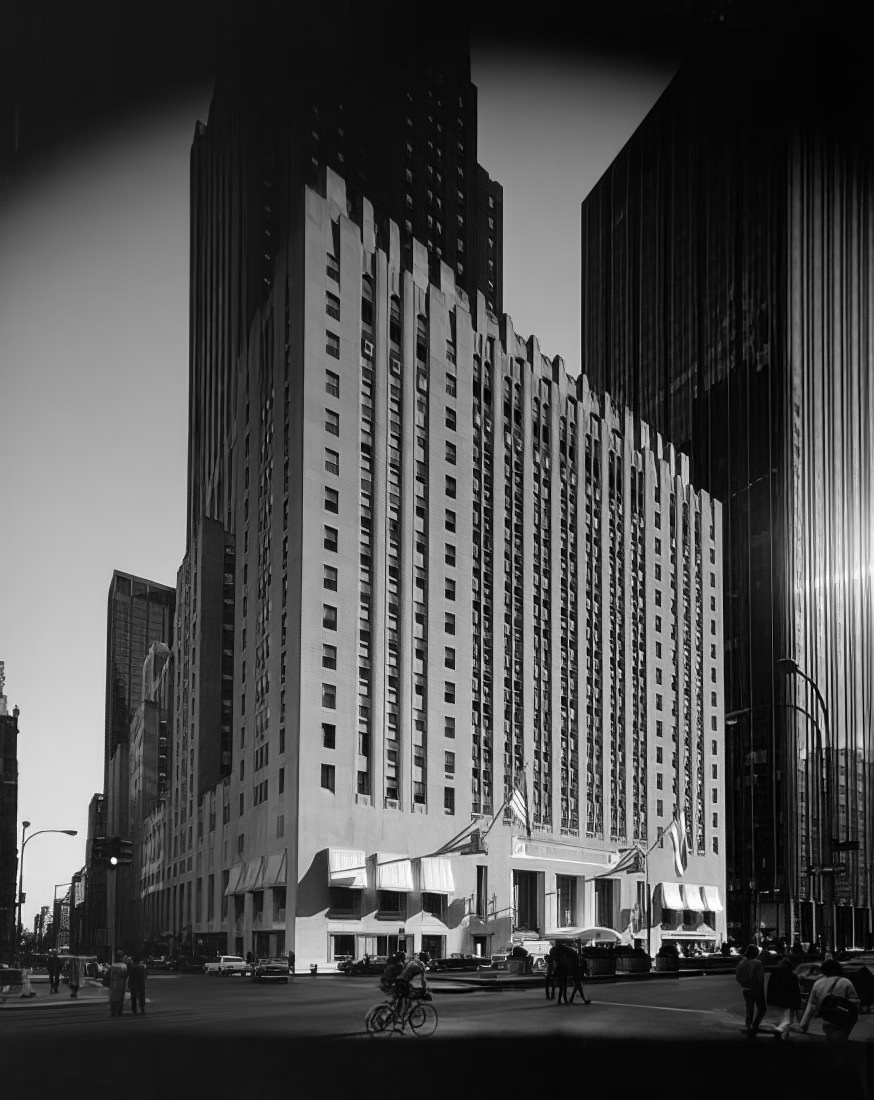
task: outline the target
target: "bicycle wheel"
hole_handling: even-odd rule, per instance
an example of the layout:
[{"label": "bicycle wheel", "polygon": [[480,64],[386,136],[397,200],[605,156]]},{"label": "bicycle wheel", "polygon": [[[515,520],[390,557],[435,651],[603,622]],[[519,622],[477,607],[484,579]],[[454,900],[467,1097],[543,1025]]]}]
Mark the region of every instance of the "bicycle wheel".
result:
[{"label": "bicycle wheel", "polygon": [[384,1003],[375,1006],[369,1010],[365,1018],[365,1026],[369,1035],[379,1035],[390,1034],[389,1026],[393,1018],[393,1013],[390,1005]]},{"label": "bicycle wheel", "polygon": [[411,1008],[408,1017],[408,1021],[414,1035],[421,1036],[430,1036],[436,1031],[438,1020],[437,1011],[431,1003],[418,1003]]}]

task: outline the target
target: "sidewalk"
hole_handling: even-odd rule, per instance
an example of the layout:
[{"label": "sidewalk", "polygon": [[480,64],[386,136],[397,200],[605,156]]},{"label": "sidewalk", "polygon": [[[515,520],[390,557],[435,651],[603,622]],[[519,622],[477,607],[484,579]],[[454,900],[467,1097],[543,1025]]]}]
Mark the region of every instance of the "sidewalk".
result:
[{"label": "sidewalk", "polygon": [[51,1007],[56,1008],[105,1001],[108,996],[108,991],[98,980],[86,978],[84,984],[80,986],[78,995],[75,999],[70,996],[69,986],[62,983],[57,994],[50,994],[48,979],[44,976],[30,978],[34,996],[28,998],[22,997],[18,993],[0,994],[0,1011],[24,1010]]}]

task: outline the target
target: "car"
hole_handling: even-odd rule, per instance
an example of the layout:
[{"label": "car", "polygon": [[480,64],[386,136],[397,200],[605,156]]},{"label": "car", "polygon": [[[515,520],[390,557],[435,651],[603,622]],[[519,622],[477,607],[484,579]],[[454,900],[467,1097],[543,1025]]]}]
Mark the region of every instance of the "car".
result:
[{"label": "car", "polygon": [[388,956],[374,956],[366,955],[359,959],[346,959],[339,963],[337,969],[348,976],[366,974],[381,974],[388,964]]},{"label": "car", "polygon": [[452,971],[476,970],[481,966],[489,966],[490,962],[489,958],[467,953],[453,953],[446,957],[432,959],[431,968],[436,972],[454,970]]},{"label": "car", "polygon": [[270,957],[256,960],[252,973],[253,981],[272,980],[289,982],[290,969],[287,957]]},{"label": "car", "polygon": [[210,976],[248,975],[251,970],[250,964],[243,958],[239,956],[223,955],[204,964],[203,972]]}]

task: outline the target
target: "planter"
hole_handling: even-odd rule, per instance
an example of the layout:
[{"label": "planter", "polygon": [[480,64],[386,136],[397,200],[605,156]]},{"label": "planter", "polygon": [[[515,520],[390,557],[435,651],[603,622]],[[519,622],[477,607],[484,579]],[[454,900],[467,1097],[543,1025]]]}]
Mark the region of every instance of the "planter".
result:
[{"label": "planter", "polygon": [[584,955],[588,966],[589,977],[614,977],[617,972],[617,958],[613,955],[612,951],[599,951]]},{"label": "planter", "polygon": [[664,956],[656,955],[656,973],[679,973],[679,957],[675,955],[670,955]]},{"label": "planter", "polygon": [[651,959],[645,955],[615,955],[615,970],[616,974],[648,974],[651,969]]},{"label": "planter", "polygon": [[527,958],[517,959],[512,958],[508,960],[508,969],[510,974],[523,975],[530,972],[529,967],[529,961]]}]

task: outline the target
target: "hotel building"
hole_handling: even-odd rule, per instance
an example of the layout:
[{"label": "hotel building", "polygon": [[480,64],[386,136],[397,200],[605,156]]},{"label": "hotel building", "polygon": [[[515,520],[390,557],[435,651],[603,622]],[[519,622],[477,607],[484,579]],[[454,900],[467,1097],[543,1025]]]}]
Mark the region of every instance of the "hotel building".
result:
[{"label": "hotel building", "polygon": [[[163,857],[148,871],[159,884],[156,923],[209,948],[260,955],[296,951],[298,966],[395,948],[489,953],[510,943],[602,924],[646,938],[641,876],[609,874],[623,848],[649,847],[655,946],[664,938],[715,941],[723,936],[724,842],[721,506],[690,483],[688,461],[643,423],[596,394],[488,309],[482,292],[471,301],[445,262],[435,272],[427,252],[327,167],[318,185],[291,192],[265,299],[254,315],[229,398],[228,431],[213,442],[226,461],[228,522],[200,521],[177,588],[175,701],[168,796],[163,813]],[[657,838],[678,811],[686,813],[690,859],[682,881]],[[527,791],[531,835],[506,806],[516,785]]]}]

